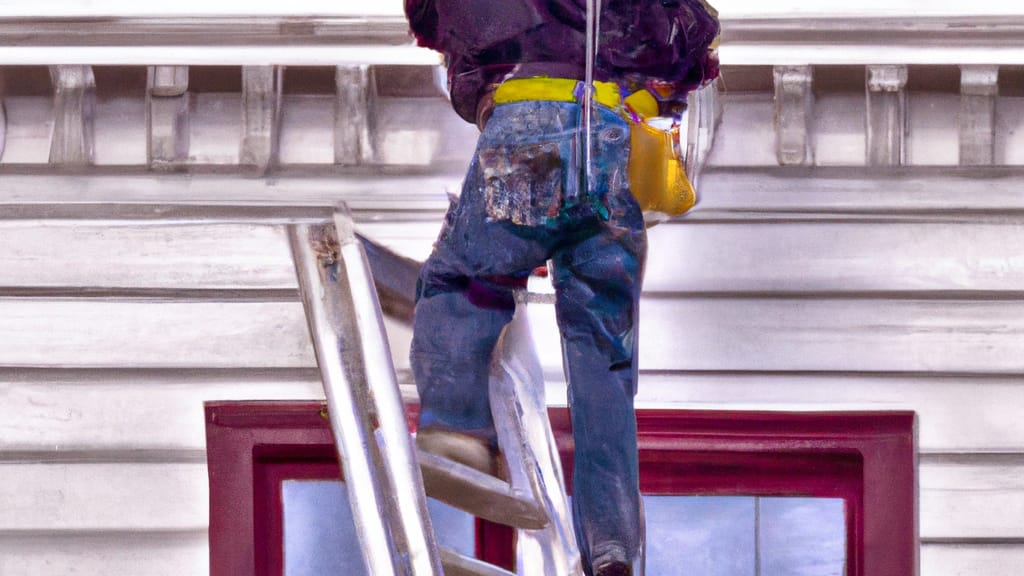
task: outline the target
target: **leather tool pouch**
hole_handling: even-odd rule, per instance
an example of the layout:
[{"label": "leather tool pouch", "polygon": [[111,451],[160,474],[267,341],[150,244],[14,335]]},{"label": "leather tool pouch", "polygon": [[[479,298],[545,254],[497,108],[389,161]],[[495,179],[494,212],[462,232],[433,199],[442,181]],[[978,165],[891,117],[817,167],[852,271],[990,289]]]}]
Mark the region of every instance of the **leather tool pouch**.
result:
[{"label": "leather tool pouch", "polygon": [[689,210],[696,202],[696,194],[685,172],[685,166],[677,150],[678,126],[668,131],[652,126],[645,122],[630,120],[630,153],[628,171],[631,191],[644,212],[659,212],[672,216],[677,216]]}]

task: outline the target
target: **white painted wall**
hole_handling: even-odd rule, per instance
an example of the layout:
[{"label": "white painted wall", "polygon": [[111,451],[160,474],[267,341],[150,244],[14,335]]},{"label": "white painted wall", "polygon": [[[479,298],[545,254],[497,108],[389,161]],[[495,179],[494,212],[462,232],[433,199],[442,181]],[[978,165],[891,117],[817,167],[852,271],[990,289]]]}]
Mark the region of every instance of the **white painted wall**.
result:
[{"label": "white painted wall", "polygon": [[[1024,565],[1024,427],[1018,414],[1024,403],[1024,315],[1021,311],[1024,150],[1021,98],[1001,98],[996,139],[999,162],[1018,167],[944,172],[955,160],[956,95],[911,94],[910,170],[895,175],[863,169],[863,100],[855,93],[820,97],[814,126],[818,171],[776,169],[771,95],[730,95],[698,208],[681,221],[653,228],[642,314],[640,405],[703,409],[834,410],[915,410],[919,416],[922,575],[1018,575]],[[233,223],[204,226],[123,226],[11,221],[0,218],[0,534],[0,576],[206,574],[207,487],[202,401],[231,399],[315,399],[322,396],[298,299],[280,295],[296,287],[282,228]],[[410,176],[258,179],[128,175],[103,169],[78,177],[32,176],[24,165],[46,163],[52,122],[49,97],[6,97],[8,137],[0,181],[0,205],[31,202],[54,206],[86,201],[243,202],[284,206],[348,200],[363,212],[359,230],[403,253],[423,259],[437,231],[446,193],[458,190],[458,165],[471,154],[474,132],[437,99],[389,100],[378,133],[387,162],[451,166],[449,172]],[[330,163],[330,98],[298,96],[285,99],[281,154],[290,165]],[[107,167],[144,162],[144,109],[137,98],[100,100],[97,121],[96,162]],[[192,154],[198,163],[236,160],[238,148],[237,94],[205,94],[194,100]],[[724,16],[816,14],[941,15],[956,9],[952,2],[760,3],[719,1]],[[0,2],[0,16],[207,13],[229,10],[226,2],[190,2],[171,5],[67,0],[44,3]],[[552,308],[541,295],[530,306],[553,404],[564,402]],[[412,394],[408,372],[409,329],[390,324],[393,351],[406,394]],[[991,0],[972,3],[977,14],[1024,13],[1020,5]],[[326,10],[323,4],[299,0],[288,5],[294,13]],[[271,13],[282,5],[266,3],[246,7],[248,14]],[[374,9],[397,15],[397,2],[381,2]],[[334,13],[344,14],[352,5],[332,1]]]},{"label": "white painted wall", "polygon": [[[952,576],[986,565],[990,574],[1014,574],[1024,560],[1020,517],[1024,510],[1024,431],[1017,413],[1024,400],[1020,344],[1024,324],[1012,292],[1024,274],[1024,267],[1014,249],[1019,223],[964,219],[955,222],[830,222],[825,214],[800,224],[749,221],[668,224],[654,229],[642,323],[640,405],[688,408],[809,410],[916,410],[920,416],[922,574]],[[10,576],[60,574],[204,574],[207,498],[201,401],[205,399],[319,398],[320,392],[298,301],[253,301],[246,291],[294,287],[282,230],[242,225],[149,228],[65,227],[51,229],[7,224],[1,228],[2,286],[236,289],[239,296],[160,301],[126,298],[2,297],[0,336],[0,501],[0,573]],[[535,302],[531,307],[554,402],[559,402],[558,360],[550,306]],[[398,246],[410,241],[402,224],[374,223],[363,230]],[[392,325],[394,352],[406,383],[408,331]],[[950,289],[987,291],[977,295],[942,297]],[[417,228],[425,244],[433,231],[426,225]]]}]

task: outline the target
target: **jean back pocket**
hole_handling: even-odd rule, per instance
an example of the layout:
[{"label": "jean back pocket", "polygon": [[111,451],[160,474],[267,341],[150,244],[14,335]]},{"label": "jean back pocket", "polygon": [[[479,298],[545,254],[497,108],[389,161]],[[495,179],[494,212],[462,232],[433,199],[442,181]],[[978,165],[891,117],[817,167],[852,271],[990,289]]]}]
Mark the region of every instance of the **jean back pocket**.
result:
[{"label": "jean back pocket", "polygon": [[567,164],[571,164],[571,159],[565,157],[569,147],[558,141],[526,144],[504,144],[480,148],[477,153],[478,164],[482,172],[487,215],[491,221],[508,221],[518,225],[539,226],[553,223],[565,205],[566,195],[572,191],[567,189]]}]

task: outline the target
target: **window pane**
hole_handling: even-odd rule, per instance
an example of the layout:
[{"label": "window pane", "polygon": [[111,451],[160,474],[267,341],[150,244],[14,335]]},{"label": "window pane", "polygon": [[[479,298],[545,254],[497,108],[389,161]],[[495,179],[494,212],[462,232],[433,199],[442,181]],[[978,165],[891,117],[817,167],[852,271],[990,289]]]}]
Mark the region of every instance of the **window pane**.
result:
[{"label": "window pane", "polygon": [[[363,562],[351,514],[347,491],[341,481],[303,481],[293,480],[283,482],[282,491],[285,576],[333,576],[340,574],[355,576],[370,576]],[[428,507],[439,544],[463,554],[473,556],[475,544],[475,527],[473,517],[438,501],[428,499]]]},{"label": "window pane", "polygon": [[846,531],[843,499],[781,497],[777,498],[690,496],[644,496],[647,533],[647,574],[698,574],[710,576],[845,576]]},{"label": "window pane", "polygon": [[[644,496],[647,536],[647,574],[700,574],[704,576],[843,576],[845,571],[846,534],[844,501],[840,499],[808,498],[759,498],[743,496]],[[283,483],[285,576],[369,575],[363,564],[351,516],[347,492],[340,481],[287,481]],[[475,528],[472,516],[429,498],[428,505],[439,543],[466,555],[474,555]]]},{"label": "window pane", "polygon": [[760,498],[760,532],[761,576],[841,576],[845,574],[846,547],[845,504],[842,499],[822,498]]},{"label": "window pane", "polygon": [[647,546],[646,573],[654,575],[681,574],[699,574],[703,576],[755,576],[755,518],[753,497],[660,496],[644,496]]}]

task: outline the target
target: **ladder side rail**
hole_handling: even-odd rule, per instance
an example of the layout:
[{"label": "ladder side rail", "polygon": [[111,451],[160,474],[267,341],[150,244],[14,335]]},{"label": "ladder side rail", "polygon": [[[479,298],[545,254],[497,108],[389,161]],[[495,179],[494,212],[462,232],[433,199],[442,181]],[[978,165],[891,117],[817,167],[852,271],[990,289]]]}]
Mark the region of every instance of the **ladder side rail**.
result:
[{"label": "ladder side rail", "polygon": [[355,233],[353,219],[344,205],[335,214],[334,219],[339,242],[339,262],[345,271],[354,314],[353,320],[362,354],[366,386],[376,420],[375,440],[384,466],[388,497],[392,499],[391,507],[396,513],[392,519],[394,536],[401,538],[406,546],[412,576],[442,575],[441,561],[430,520],[420,467],[414,452],[383,320],[382,312],[365,249]]},{"label": "ladder side rail", "polygon": [[300,290],[325,393],[330,425],[335,441],[337,453],[345,475],[353,519],[367,569],[374,574],[397,574],[384,513],[384,496],[379,489],[366,430],[362,425],[361,406],[356,396],[355,385],[344,367],[342,351],[351,347],[343,343],[344,328],[335,310],[331,310],[331,300],[337,290],[326,281],[324,276],[330,257],[318,252],[313,245],[316,239],[328,236],[325,226],[289,225],[289,237]]},{"label": "ladder side rail", "polygon": [[544,573],[549,576],[582,576],[583,572],[573,529],[561,462],[547,411],[543,373],[535,351],[526,310],[526,293],[518,292],[516,314],[503,333],[492,365],[490,383],[491,406],[502,449],[509,462],[510,481],[515,489],[533,494],[549,521],[545,527],[538,529],[517,529],[517,565],[519,575]]},{"label": "ladder side rail", "polygon": [[393,499],[386,493],[387,483],[381,480],[382,473],[374,430],[367,421],[367,394],[361,374],[360,348],[355,331],[348,328],[354,315],[348,287],[344,284],[345,272],[337,260],[338,244],[332,225],[289,225],[289,237],[301,294],[321,375],[338,456],[345,474],[353,520],[366,566],[371,574],[407,574],[403,553],[395,549],[392,538]]}]

